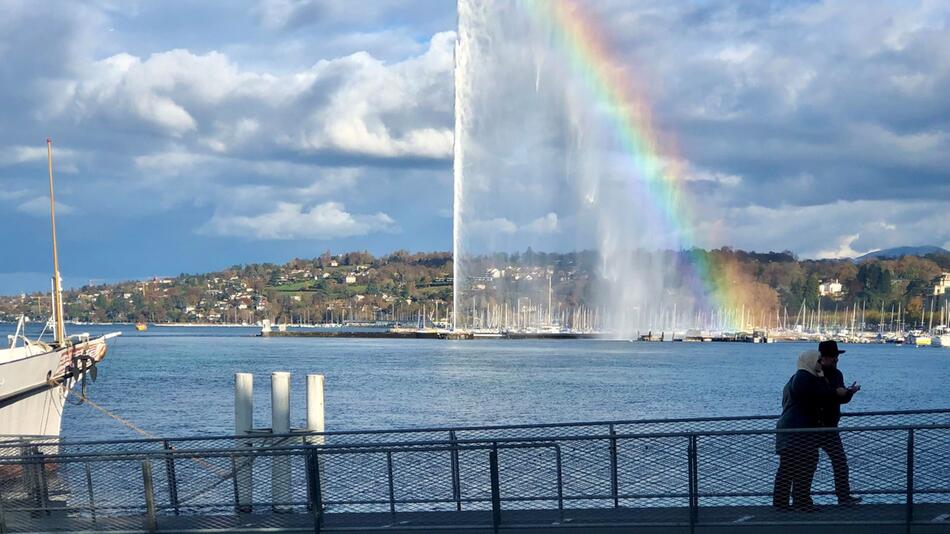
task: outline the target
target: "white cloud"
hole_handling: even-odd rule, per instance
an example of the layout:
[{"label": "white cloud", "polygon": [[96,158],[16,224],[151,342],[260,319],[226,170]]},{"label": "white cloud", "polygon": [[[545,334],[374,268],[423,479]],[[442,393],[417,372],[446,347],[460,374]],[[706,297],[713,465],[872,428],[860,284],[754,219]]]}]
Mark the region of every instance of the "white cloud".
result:
[{"label": "white cloud", "polygon": [[560,231],[560,227],[558,217],[556,213],[551,212],[530,222],[523,228],[528,232],[536,234],[552,234]]},{"label": "white cloud", "polygon": [[[16,207],[17,211],[33,216],[46,217],[50,217],[50,204],[49,197],[37,197],[18,203]],[[56,201],[56,211],[57,215],[66,215],[74,213],[75,209],[71,206],[60,201]]]},{"label": "white cloud", "polygon": [[852,245],[860,236],[860,234],[853,234],[840,237],[837,244],[837,248],[833,249],[827,249],[818,251],[815,255],[816,258],[822,259],[855,258],[869,251],[860,252],[853,249]]},{"label": "white cloud", "polygon": [[[743,248],[758,250],[786,249],[795,251],[804,257],[852,257],[874,250],[907,245],[927,245],[943,243],[950,237],[950,210],[939,200],[909,202],[875,201],[858,200],[854,201],[838,201],[826,204],[807,206],[795,206],[785,205],[776,207],[750,206],[726,209],[719,218],[704,219],[699,228],[709,233],[718,228],[721,232],[716,241],[702,244],[706,246],[718,246],[744,243]],[[921,218],[920,213],[927,213],[927,217]]]},{"label": "white cloud", "polygon": [[323,240],[364,235],[375,232],[393,232],[399,230],[391,216],[381,212],[370,215],[354,215],[347,212],[344,205],[336,202],[328,202],[316,205],[308,209],[300,204],[280,202],[273,211],[254,216],[230,215],[216,215],[207,223],[199,229],[199,233],[210,235],[242,237],[249,239],[318,239]]},{"label": "white cloud", "polygon": [[285,152],[288,148],[301,153],[337,153],[378,158],[449,159],[452,153],[451,92],[454,32],[434,34],[427,49],[417,56],[389,64],[362,52],[339,58],[318,61],[310,68],[290,73],[272,74],[244,70],[221,51],[197,54],[183,48],[153,54],[144,59],[123,52],[92,63],[75,86],[71,105],[58,102],[50,111],[76,115],[85,120],[103,119],[147,127],[173,139],[192,152],[207,150],[221,154],[238,154],[251,147],[257,152]]},{"label": "white cloud", "polygon": [[464,227],[474,235],[483,238],[489,238],[494,235],[501,234],[515,234],[518,230],[518,226],[509,219],[500,217],[486,220],[473,220]]},{"label": "white cloud", "polygon": [[[48,154],[46,144],[40,144],[37,146],[29,146],[17,145],[0,148],[0,166],[11,165],[41,161],[45,164]],[[54,171],[75,171],[75,162],[77,154],[74,150],[61,148],[54,148]]]},{"label": "white cloud", "polygon": [[200,164],[213,159],[208,157],[179,148],[174,150],[164,151],[135,157],[133,161],[138,169],[142,171],[159,173],[163,175],[177,175],[193,169]]}]

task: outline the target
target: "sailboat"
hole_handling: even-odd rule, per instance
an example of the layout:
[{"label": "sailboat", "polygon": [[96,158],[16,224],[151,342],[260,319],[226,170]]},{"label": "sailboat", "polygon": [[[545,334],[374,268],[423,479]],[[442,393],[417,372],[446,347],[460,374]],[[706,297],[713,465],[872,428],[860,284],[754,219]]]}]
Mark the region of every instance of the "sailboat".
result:
[{"label": "sailboat", "polygon": [[93,338],[88,334],[66,335],[64,321],[61,278],[58,263],[52,161],[52,140],[47,138],[52,238],[53,266],[53,316],[50,320],[54,338],[50,341],[30,340],[25,333],[26,317],[21,317],[14,335],[8,336],[9,346],[0,350],[0,439],[6,438],[59,437],[62,415],[66,399],[73,387],[80,383],[83,388],[87,379],[95,380],[97,367],[107,352],[107,341],[121,334],[117,332]]}]

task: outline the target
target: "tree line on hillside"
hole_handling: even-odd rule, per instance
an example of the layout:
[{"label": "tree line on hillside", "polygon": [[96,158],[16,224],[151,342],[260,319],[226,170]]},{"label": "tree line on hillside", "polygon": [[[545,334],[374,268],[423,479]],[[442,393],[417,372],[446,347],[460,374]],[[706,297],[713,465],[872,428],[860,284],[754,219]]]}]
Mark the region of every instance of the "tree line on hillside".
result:
[{"label": "tree line on hillside", "polygon": [[[67,291],[63,298],[68,319],[92,322],[125,322],[252,323],[265,319],[281,322],[329,322],[386,320],[410,322],[422,316],[446,319],[452,303],[453,262],[451,252],[411,253],[403,250],[379,257],[364,251],[332,255],[329,251],[310,259],[295,259],[283,264],[270,263],[237,265],[217,272],[201,274],[181,274],[177,277],[89,286]],[[703,262],[714,276],[745,288],[749,302],[765,310],[793,314],[803,308],[827,311],[860,308],[871,326],[886,319],[892,308],[900,307],[908,323],[923,322],[934,300],[947,296],[933,297],[933,283],[943,272],[950,272],[950,254],[938,253],[889,259],[871,259],[856,263],[850,260],[800,260],[790,252],[751,252],[724,247],[720,249],[658,252],[683,262]],[[595,251],[565,252],[538,252],[529,248],[523,252],[495,254],[479,258],[475,263],[482,272],[493,268],[509,272],[549,272],[556,281],[551,289],[559,299],[577,306],[595,305],[600,257]],[[51,302],[47,292],[0,298],[0,320],[15,320],[21,313],[34,318],[48,317]],[[835,279],[842,285],[840,294],[820,297],[819,283]],[[497,283],[514,284],[524,282],[501,278]]]}]

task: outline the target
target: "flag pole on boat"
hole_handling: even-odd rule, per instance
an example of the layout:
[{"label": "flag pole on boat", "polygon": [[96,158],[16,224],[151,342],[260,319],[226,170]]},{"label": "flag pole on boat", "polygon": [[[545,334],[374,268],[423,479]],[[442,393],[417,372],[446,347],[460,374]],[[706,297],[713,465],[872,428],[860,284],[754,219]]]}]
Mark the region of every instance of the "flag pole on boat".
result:
[{"label": "flag pole on boat", "polygon": [[55,341],[58,346],[62,346],[66,343],[63,316],[62,291],[58,262],[55,211],[55,203],[53,181],[52,156],[52,140],[48,136],[47,140],[50,198],[50,204],[54,276],[53,282],[54,300],[53,310],[55,326]]}]

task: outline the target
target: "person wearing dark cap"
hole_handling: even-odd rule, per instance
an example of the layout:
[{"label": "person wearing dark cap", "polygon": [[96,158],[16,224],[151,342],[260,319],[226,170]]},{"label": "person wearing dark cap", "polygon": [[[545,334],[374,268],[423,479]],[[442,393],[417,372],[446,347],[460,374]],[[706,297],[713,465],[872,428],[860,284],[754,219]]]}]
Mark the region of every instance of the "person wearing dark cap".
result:
[{"label": "person wearing dark cap", "polygon": [[[861,388],[856,382],[845,388],[843,374],[837,368],[839,355],[847,351],[839,349],[836,341],[830,340],[819,342],[820,362],[824,378],[837,393],[835,397],[827,397],[821,412],[821,422],[823,427],[830,427],[837,428],[841,415],[840,405],[850,402],[853,397]],[[839,504],[852,505],[859,503],[862,498],[851,495],[848,461],[839,432],[825,432],[818,434],[818,444],[820,449],[825,451],[831,462],[834,478],[835,491]]]},{"label": "person wearing dark cap", "polygon": [[[779,456],[779,465],[775,477],[773,492],[773,507],[778,511],[794,510],[809,512],[817,511],[811,497],[811,486],[819,459],[818,432],[777,432],[775,442],[776,452]],[[776,425],[777,430],[820,428],[821,409],[839,395],[823,378],[819,351],[809,350],[799,356],[796,370],[783,389],[782,413]]]}]

